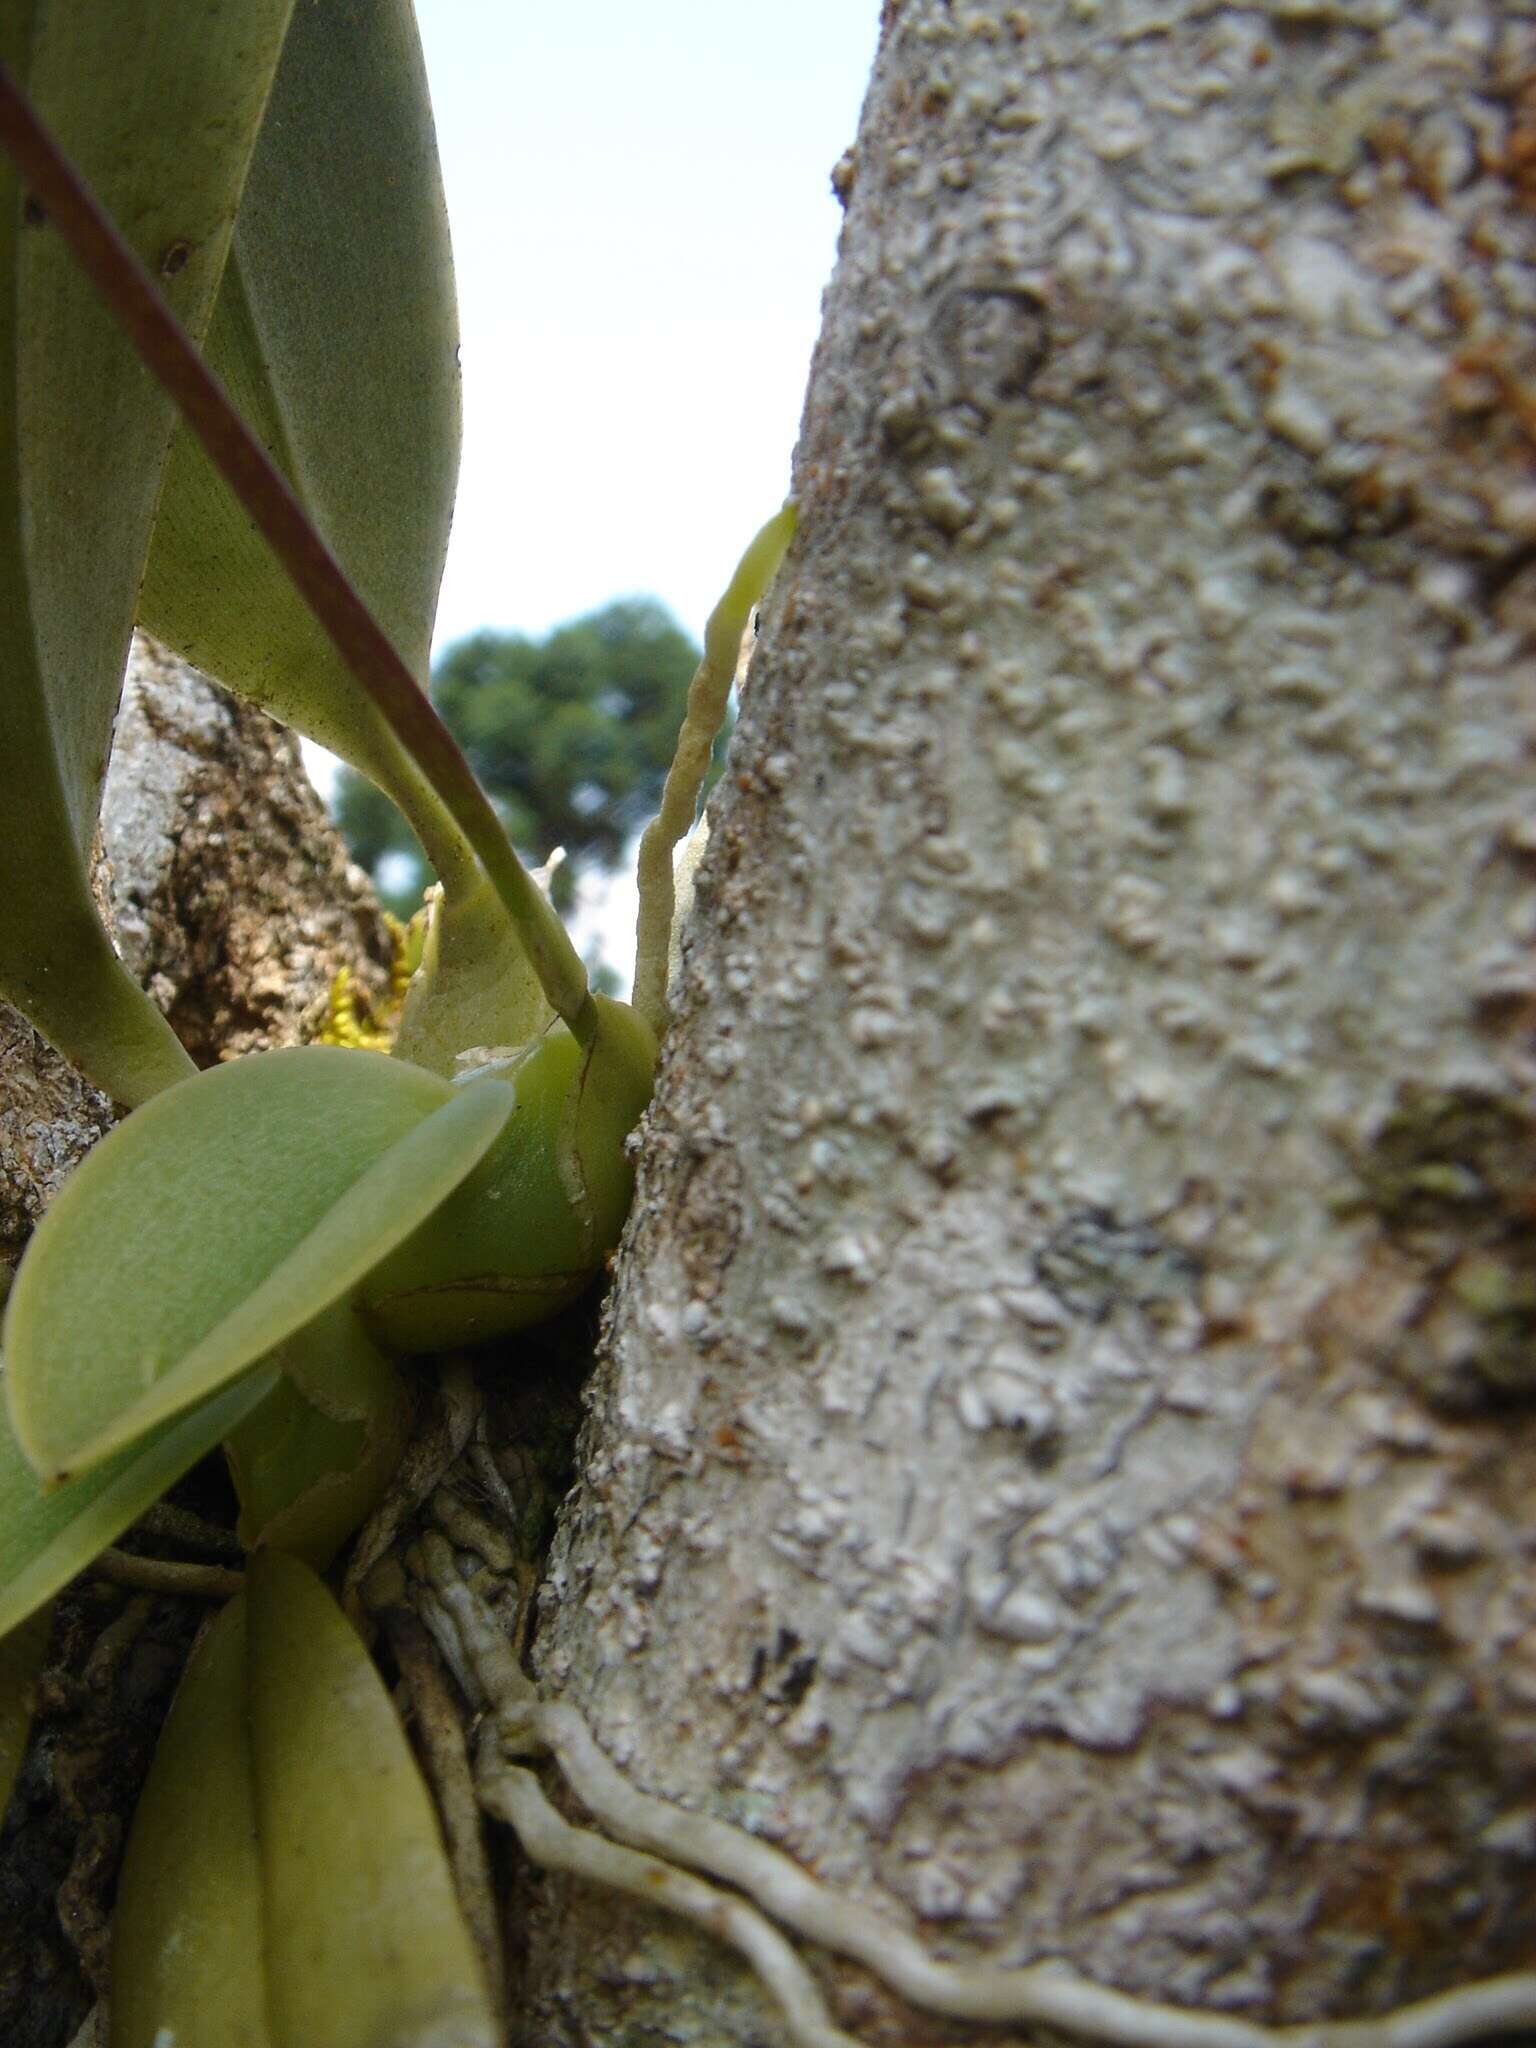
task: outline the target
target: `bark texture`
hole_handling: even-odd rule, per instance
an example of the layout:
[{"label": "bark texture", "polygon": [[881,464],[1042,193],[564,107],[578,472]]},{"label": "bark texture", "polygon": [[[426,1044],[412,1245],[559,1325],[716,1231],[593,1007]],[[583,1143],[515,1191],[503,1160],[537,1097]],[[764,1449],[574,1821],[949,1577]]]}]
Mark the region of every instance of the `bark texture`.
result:
[{"label": "bark texture", "polygon": [[0,1283],[6,1284],[39,1216],[72,1168],[112,1123],[112,1106],[100,1092],[92,1089],[11,1006],[0,1002]]},{"label": "bark texture", "polygon": [[[747,1824],[955,1958],[1059,1956],[1127,1990],[1276,2020],[1376,2012],[1536,1953],[1536,1298],[1531,627],[1536,621],[1536,20],[1529,6],[1462,0],[892,1],[857,147],[838,172],[850,208],[796,458],[802,533],[771,604],[699,887],[682,1006],[643,1143],[640,1191],[537,1647],[546,1688],[581,1705],[611,1756],[644,1788]],[[552,1880],[533,1901],[531,2042],[771,2041],[782,2037],[736,1964],[660,1918]],[[842,1967],[831,1973],[842,2020],[872,2042],[955,2038]]]},{"label": "bark texture", "polygon": [[[158,1002],[199,1064],[305,1040],[320,1028],[332,979],[346,965],[365,993],[382,989],[392,947],[365,876],[351,864],[303,767],[297,739],[140,635],[129,662],[104,797],[98,895],[130,968]],[[9,1005],[0,1004],[0,1265],[12,1267],[38,1217],[67,1174],[112,1121],[111,1104],[77,1075]]]},{"label": "bark texture", "polygon": [[[138,641],[128,670],[104,805],[100,893],[110,901],[122,951],[199,1060],[307,1039],[322,1019],[331,979],[346,965],[365,987],[381,987],[391,944],[365,879],[347,860],[290,735],[147,642]],[[105,1984],[110,1906],[126,1830],[172,1692],[202,1613],[197,1602],[132,1593],[86,1574],[58,1601],[30,1753],[0,1832],[0,2040],[9,2048],[64,2048]],[[0,1005],[0,1261],[8,1269],[57,1186],[112,1121],[112,1105],[75,1074],[12,1010]],[[222,1506],[218,1477],[185,1481],[181,1496],[217,1515]]]},{"label": "bark texture", "polygon": [[140,635],[128,670],[103,808],[102,828],[120,949],[200,1066],[313,1038],[324,1021],[327,997],[338,970],[346,966],[365,995],[381,991],[392,948],[367,879],[350,861],[304,768],[298,738]]}]

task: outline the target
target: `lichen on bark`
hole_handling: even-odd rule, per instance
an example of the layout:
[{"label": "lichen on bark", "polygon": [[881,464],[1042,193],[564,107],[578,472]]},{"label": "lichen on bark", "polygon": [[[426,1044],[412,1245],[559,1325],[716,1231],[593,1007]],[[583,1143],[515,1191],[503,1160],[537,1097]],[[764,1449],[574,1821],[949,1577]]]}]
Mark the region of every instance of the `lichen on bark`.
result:
[{"label": "lichen on bark", "polygon": [[[956,1957],[1060,1955],[1094,1977],[1155,1997],[1276,2020],[1368,2013],[1529,1960],[1536,1935],[1536,1611],[1528,1329],[1533,900],[1529,793],[1536,252],[1529,169],[1536,24],[1530,12],[1453,0],[1012,7],[890,4],[868,107],[838,184],[850,206],[795,463],[802,533],[772,603],[699,884],[683,998],[642,1149],[641,1185],[538,1646],[544,1684],[583,1707],[609,1754],[645,1788],[751,1826]],[[529,2039],[775,2039],[738,1974],[656,1920],[553,1882],[537,1904]],[[950,2038],[839,1968],[840,2017],[873,2040]]]}]

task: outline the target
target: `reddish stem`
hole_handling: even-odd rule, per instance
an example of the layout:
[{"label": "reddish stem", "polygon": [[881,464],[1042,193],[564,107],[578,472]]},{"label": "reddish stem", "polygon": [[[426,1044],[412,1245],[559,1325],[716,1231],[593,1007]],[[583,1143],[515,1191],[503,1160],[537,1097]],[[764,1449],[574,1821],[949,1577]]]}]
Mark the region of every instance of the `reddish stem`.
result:
[{"label": "reddish stem", "polygon": [[458,745],[266,452],[207,367],[136,255],[94,198],[4,63],[0,63],[0,141],[145,364],[170,397],[312,611],[347,666],[455,818],[509,909],[550,1002],[580,1034],[592,1015],[584,971],[563,929],[520,864]]}]

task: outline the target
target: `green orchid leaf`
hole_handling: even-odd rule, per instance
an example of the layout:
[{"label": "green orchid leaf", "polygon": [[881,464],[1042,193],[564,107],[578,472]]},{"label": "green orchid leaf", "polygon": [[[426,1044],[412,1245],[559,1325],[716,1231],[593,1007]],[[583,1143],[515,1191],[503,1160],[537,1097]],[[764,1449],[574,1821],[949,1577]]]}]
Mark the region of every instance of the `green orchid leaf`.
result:
[{"label": "green orchid leaf", "polygon": [[[459,386],[451,259],[427,89],[409,0],[378,0],[364,9],[299,0],[208,335],[207,357],[410,674],[423,679],[458,470]],[[490,931],[497,961],[528,957],[556,1007],[583,1028],[586,976],[558,920],[517,861],[496,818],[444,730],[434,752],[414,720],[358,679],[185,427],[174,440],[140,602],[140,621],[160,639],[302,732],[339,752],[388,793],[412,822],[446,889],[444,928],[461,963]],[[488,1005],[496,1029],[460,1043],[512,1042],[505,1000]]]},{"label": "green orchid leaf", "polygon": [[401,1373],[368,1336],[350,1307],[339,1303],[292,1335],[279,1350],[285,1371],[275,1390],[231,1435],[226,1448],[241,1507],[239,1536],[248,1549],[264,1543],[298,1556],[321,1571],[383,1497],[405,1451],[413,1410]]},{"label": "green orchid leaf", "polygon": [[277,1373],[264,1366],[86,1475],[45,1494],[11,1431],[0,1417],[0,1638],[42,1607],[242,1421],[276,1387]]},{"label": "green orchid leaf", "polygon": [[248,1724],[248,1604],[244,1593],[229,1602],[198,1642],[178,1689],[133,1820],[120,1877],[114,1920],[109,2048],[163,2048],[167,2042],[197,2042],[204,2048],[279,2048],[269,2023],[267,1972],[262,1942],[263,1878]]},{"label": "green orchid leaf", "polygon": [[[209,330],[206,356],[408,667],[424,677],[451,517],[459,454],[459,379],[451,249],[424,70],[410,0],[375,0],[365,8],[298,0]],[[173,441],[139,606],[140,622],[165,644],[369,774],[406,810],[444,879],[472,879],[476,866],[456,828],[185,425]]]},{"label": "green orchid leaf", "polygon": [[[17,175],[0,162],[0,534],[0,758],[6,762],[8,811],[0,854],[0,990],[115,1098],[133,1105],[191,1070],[164,1019],[119,964],[90,899],[89,864],[100,791],[173,412],[53,232],[23,208]],[[291,0],[255,0],[211,11],[198,0],[158,0],[153,8],[102,7],[97,0],[12,1],[0,13],[0,51],[196,337],[207,325],[255,139],[289,19]]]},{"label": "green orchid leaf", "polygon": [[531,1048],[485,1069],[512,1082],[517,1102],[502,1134],[475,1169],[431,1216],[370,1272],[356,1293],[359,1310],[382,1342],[403,1352],[430,1351],[477,1343],[536,1324],[573,1299],[589,1284],[620,1235],[633,1191],[633,1167],[623,1144],[650,1099],[656,1044],[643,1020],[627,1005],[598,997],[593,1042],[583,1049],[563,1024],[553,1024]]},{"label": "green orchid leaf", "polygon": [[169,1717],[132,1830],[122,1874],[114,1933],[111,2048],[150,2048],[170,2040],[224,2048],[492,2048],[499,2036],[471,1936],[459,1911],[431,1804],[385,1689],[353,1630],[313,1572],[292,1558],[265,1550],[252,1559],[246,1590],[222,1614],[196,1651]]},{"label": "green orchid leaf", "polygon": [[64,1185],[28,1246],[7,1306],[5,1328],[13,1424],[27,1456],[48,1480],[86,1468],[210,1393],[348,1293],[386,1250],[411,1232],[476,1164],[511,1112],[513,1091],[494,1079],[463,1089],[384,1054],[311,1046],[257,1055],[196,1076],[152,1101],[107,1136]]},{"label": "green orchid leaf", "polygon": [[37,1611],[11,1633],[0,1639],[0,1818],[4,1813],[26,1752],[33,1714],[33,1689],[45,1657],[53,1612],[50,1604]]},{"label": "green orchid leaf", "polygon": [[250,1583],[250,1723],[267,1906],[265,1925],[274,2034],[282,2048],[368,2048],[386,2040],[403,2048],[448,2041],[470,2048],[489,2048],[497,2036],[474,1946],[459,1910],[435,1815],[385,1688],[347,1619],[312,1573],[286,1556],[263,1551],[253,1562]]}]

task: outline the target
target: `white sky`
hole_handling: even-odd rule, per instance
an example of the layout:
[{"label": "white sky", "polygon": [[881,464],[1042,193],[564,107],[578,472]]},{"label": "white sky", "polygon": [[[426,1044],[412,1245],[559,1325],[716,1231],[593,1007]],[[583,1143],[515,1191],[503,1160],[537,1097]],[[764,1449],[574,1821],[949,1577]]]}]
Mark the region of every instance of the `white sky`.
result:
[{"label": "white sky", "polygon": [[583,6],[509,5],[506,0],[417,0],[452,225],[461,314],[465,425],[460,495],[438,619],[438,647],[482,625],[538,632],[622,594],[655,593],[696,637],[746,540],[781,501],[840,219],[828,174],[853,137],[877,34],[879,0],[646,0],[587,0]]},{"label": "white sky", "polygon": [[[483,626],[537,633],[625,594],[658,596],[696,640],[745,543],[782,500],[842,214],[829,186],[832,167],[853,139],[878,32],[879,0],[588,0],[580,7],[487,0],[416,0],[445,180],[460,307],[465,437],[459,492],[437,623],[436,650]],[[572,932],[627,979],[633,963],[633,875],[584,877]],[[328,758],[308,749],[312,772],[329,788]]]}]

